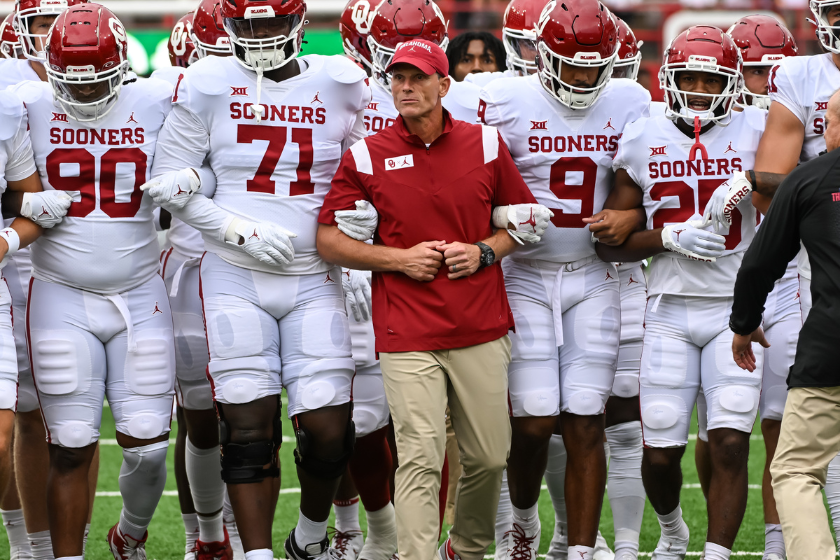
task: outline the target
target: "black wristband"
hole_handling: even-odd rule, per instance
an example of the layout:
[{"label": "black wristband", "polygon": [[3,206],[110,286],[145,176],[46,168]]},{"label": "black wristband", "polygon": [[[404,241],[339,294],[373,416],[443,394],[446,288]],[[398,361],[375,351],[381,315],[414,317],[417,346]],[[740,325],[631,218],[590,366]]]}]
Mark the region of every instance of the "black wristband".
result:
[{"label": "black wristband", "polygon": [[751,169],[747,171],[749,178],[754,191],[757,186],[757,183],[755,171]]}]

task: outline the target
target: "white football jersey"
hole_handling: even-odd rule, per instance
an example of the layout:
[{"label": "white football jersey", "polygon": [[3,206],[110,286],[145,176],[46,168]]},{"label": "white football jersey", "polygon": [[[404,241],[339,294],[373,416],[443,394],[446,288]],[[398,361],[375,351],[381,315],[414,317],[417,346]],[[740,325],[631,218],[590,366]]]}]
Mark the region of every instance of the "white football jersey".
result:
[{"label": "white football jersey", "polygon": [[260,123],[256,123],[252,107],[257,101],[257,74],[245,68],[234,58],[207,57],[188,67],[173,96],[174,109],[163,132],[153,171],[154,176],[187,166],[200,167],[206,158],[217,179],[213,201],[220,210],[247,220],[275,223],[296,234],[292,241],[295,251],[295,260],[282,268],[263,264],[237,246],[226,243],[217,236],[204,235],[205,247],[233,265],[269,273],[298,275],[325,272],[332,267],[321,259],[316,249],[317,217],[344,150],[363,136],[363,113],[371,99],[366,74],[346,57],[310,55],[299,58],[301,74],[281,82],[263,78],[260,102],[265,113]]},{"label": "white football jersey", "polygon": [[0,59],[0,89],[4,89],[10,86],[13,86],[25,81],[30,81],[41,82],[40,77],[36,74],[28,60],[22,59]]},{"label": "white football jersey", "polygon": [[[736,171],[752,169],[758,144],[765,125],[765,112],[749,106],[742,112],[733,112],[728,126],[715,126],[700,136],[709,158],[701,161],[699,152],[689,161],[689,153],[695,141],[677,128],[674,122],[664,117],[641,119],[625,128],[614,163],[614,169],[625,169],[632,179],[644,192],[643,202],[647,215],[647,228],[653,230],[672,224],[701,219],[713,192]],[[648,296],[662,294],[726,297],[733,294],[735,279],[744,253],[755,234],[756,212],[749,199],[744,199],[733,214],[731,227],[725,232],[726,252],[713,263],[696,261],[670,251],[654,256],[648,272]]]},{"label": "white football jersey", "polygon": [[493,72],[471,73],[464,78],[465,81],[483,88],[496,79],[508,77],[520,77],[517,73],[512,70],[507,70],[503,72]]},{"label": "white football jersey", "polygon": [[0,196],[4,193],[7,187],[8,181],[19,181],[33,174],[36,170],[27,122],[27,112],[22,102],[11,91],[0,91]]},{"label": "white football jersey", "polygon": [[450,114],[453,119],[463,121],[472,124],[478,124],[478,110],[481,88],[474,84],[467,82],[457,82],[452,79],[450,89],[447,94],[442,100],[442,105]]},{"label": "white football jersey", "polygon": [[171,88],[165,81],[141,79],[124,85],[110,112],[97,122],[83,123],[72,120],[54,100],[51,86],[42,82],[26,82],[12,89],[26,104],[35,159],[44,189],[64,190],[73,196],[74,201],[62,223],[45,231],[32,247],[33,277],[103,294],[125,292],[149,280],[159,269],[159,249],[152,215],[153,201],[139,189],[149,178],[158,133],[170,108]]},{"label": "white football jersey", "polygon": [[629,80],[611,80],[593,105],[585,110],[570,110],[545,91],[537,76],[496,79],[481,92],[482,105],[479,110],[486,124],[496,127],[501,134],[523,178],[538,202],[551,209],[554,216],[540,243],[522,247],[517,252],[517,258],[535,259],[553,262],[573,262],[596,254],[588,226],[581,220],[601,211],[613,184],[612,162],[622,133],[626,125],[649,113],[650,95],[638,84]]},{"label": "white football jersey", "polygon": [[[181,220],[173,216],[171,220],[170,227],[166,232],[166,238],[170,246],[184,258],[200,258],[204,251],[204,242],[201,235],[197,230],[186,224]],[[174,89],[179,79],[183,76],[185,69],[177,66],[159,68],[151,74],[151,78],[161,79],[169,83]]]},{"label": "white football jersey", "polygon": [[666,103],[661,101],[652,101],[650,107],[649,115],[652,119],[654,117],[665,116],[666,107]]},{"label": "white football jersey", "polygon": [[365,130],[368,135],[374,134],[394,124],[398,114],[394,104],[391,92],[384,88],[374,81],[371,81],[371,89],[372,99],[366,108],[364,116]]}]

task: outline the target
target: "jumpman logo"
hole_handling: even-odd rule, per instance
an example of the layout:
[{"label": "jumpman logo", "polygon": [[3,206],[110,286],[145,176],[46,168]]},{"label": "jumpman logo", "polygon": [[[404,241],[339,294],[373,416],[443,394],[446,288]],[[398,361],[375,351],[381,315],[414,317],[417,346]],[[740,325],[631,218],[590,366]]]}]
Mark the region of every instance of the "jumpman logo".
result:
[{"label": "jumpman logo", "polygon": [[310,104],[312,104],[316,103],[323,104],[323,103],[319,98],[320,91],[317,91],[313,99]]},{"label": "jumpman logo", "polygon": [[629,278],[628,286],[634,283],[639,283],[639,282],[633,279],[632,274]]},{"label": "jumpman logo", "polygon": [[613,126],[611,124],[611,117],[610,119],[609,117],[608,122],[603,129],[604,130],[606,130],[608,128],[614,130],[615,130]]},{"label": "jumpman logo", "polygon": [[606,272],[605,281],[609,280],[614,279],[611,275],[608,269]]},{"label": "jumpman logo", "polygon": [[249,236],[248,240],[255,238],[259,240],[260,238],[256,231],[256,229],[254,229],[253,233]]},{"label": "jumpman logo", "polygon": [[730,152],[737,153],[737,151],[732,148],[732,146],[731,141],[730,141],[727,148],[724,153],[725,154]]},{"label": "jumpman logo", "polygon": [[409,166],[410,165],[408,161],[407,156],[402,164],[402,165],[407,166]]},{"label": "jumpman logo", "polygon": [[178,190],[175,194],[175,196],[177,196],[181,194],[186,194],[187,192],[182,189],[180,183],[177,184]]},{"label": "jumpman logo", "polygon": [[533,208],[531,208],[530,213],[529,219],[523,222],[521,222],[517,225],[524,225],[526,224],[531,225],[532,229],[533,227],[534,232],[536,232],[536,224],[533,211]]},{"label": "jumpman logo", "polygon": [[162,314],[162,312],[159,308],[157,300],[155,303],[155,308],[152,314],[153,315],[158,314],[158,313]]},{"label": "jumpman logo", "polygon": [[676,236],[676,240],[678,244],[680,235],[686,229],[682,229],[680,230],[674,230],[673,234],[674,233]]},{"label": "jumpman logo", "polygon": [[[325,279],[323,283],[325,284],[328,283],[335,283],[333,279],[331,277],[329,271],[328,271]],[[348,273],[348,278],[349,276],[349,271]]]},{"label": "jumpman logo", "polygon": [[46,215],[47,216],[51,216],[51,214],[47,211],[45,207],[42,206],[42,213],[37,217],[39,218]]},{"label": "jumpman logo", "polygon": [[132,112],[129,118],[126,122],[127,123],[135,123],[139,124],[137,120],[136,120],[134,116],[134,112]]}]

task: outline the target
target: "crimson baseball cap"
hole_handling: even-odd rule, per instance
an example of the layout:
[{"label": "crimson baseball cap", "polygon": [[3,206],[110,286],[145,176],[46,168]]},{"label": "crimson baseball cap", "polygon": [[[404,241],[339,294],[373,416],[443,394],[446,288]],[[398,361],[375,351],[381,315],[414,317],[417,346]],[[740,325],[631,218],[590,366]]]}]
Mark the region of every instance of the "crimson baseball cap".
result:
[{"label": "crimson baseball cap", "polygon": [[386,69],[388,73],[397,64],[404,63],[414,66],[427,75],[437,73],[444,77],[448,76],[449,68],[449,63],[444,51],[441,47],[429,41],[420,39],[416,39],[401,43],[397,47],[391,62]]}]

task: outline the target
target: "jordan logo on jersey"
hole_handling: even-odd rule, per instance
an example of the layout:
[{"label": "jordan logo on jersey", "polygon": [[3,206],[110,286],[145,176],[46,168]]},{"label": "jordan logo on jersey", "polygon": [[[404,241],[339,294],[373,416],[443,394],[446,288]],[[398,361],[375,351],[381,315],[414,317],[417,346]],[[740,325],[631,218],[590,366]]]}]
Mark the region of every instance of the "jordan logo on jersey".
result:
[{"label": "jordan logo on jersey", "polygon": [[518,225],[526,225],[524,224],[530,225],[533,229],[535,233],[536,231],[536,222],[534,217],[533,208],[530,211],[530,215],[528,220],[519,223]]},{"label": "jordan logo on jersey", "polygon": [[413,155],[407,155],[405,156],[401,156],[394,158],[389,158],[385,160],[385,170],[395,170],[413,167]]},{"label": "jordan logo on jersey", "polygon": [[311,104],[317,103],[322,104],[324,103],[319,99],[319,97],[320,91],[317,91],[313,99],[310,103]]},{"label": "jordan logo on jersey", "polygon": [[[325,284],[328,283],[335,283],[333,279],[331,277],[329,272],[327,272],[326,277],[323,283]],[[348,278],[349,276],[349,271],[348,273]]]},{"label": "jordan logo on jersey", "polygon": [[730,141],[727,148],[724,153],[725,154],[730,152],[737,153],[737,151],[732,148],[732,144],[731,141]]},{"label": "jordan logo on jersey", "polygon": [[632,274],[629,278],[628,285],[630,285],[634,283],[639,283],[639,282],[633,279]]},{"label": "jordan logo on jersey", "polygon": [[614,279],[611,275],[608,269],[606,272],[605,281]]},{"label": "jordan logo on jersey", "polygon": [[157,300],[155,303],[155,308],[152,314],[152,315],[159,314],[157,313],[162,314],[162,312],[159,308]]},{"label": "jordan logo on jersey", "polygon": [[665,156],[666,154],[666,146],[664,146],[654,147],[650,146],[651,153],[649,157],[661,156]]},{"label": "jordan logo on jersey", "polygon": [[135,123],[139,124],[137,120],[136,120],[134,116],[134,112],[132,112],[129,118],[126,122],[127,124],[130,123]]},{"label": "jordan logo on jersey", "polygon": [[611,117],[603,128],[603,130],[610,129],[615,130],[613,126],[611,124]]},{"label": "jordan logo on jersey", "polygon": [[827,107],[828,101],[816,101],[815,103],[816,107],[815,111],[826,111]]},{"label": "jordan logo on jersey", "polygon": [[61,122],[68,122],[68,118],[66,114],[52,112],[52,117],[50,122],[60,121]]},{"label": "jordan logo on jersey", "polygon": [[367,110],[373,111],[377,111],[378,113],[378,102],[370,102],[367,108]]},{"label": "jordan logo on jersey", "polygon": [[230,96],[247,96],[247,87],[238,87],[230,86],[232,90]]},{"label": "jordan logo on jersey", "polygon": [[547,121],[535,121],[531,120],[531,129],[529,130],[547,130]]}]

